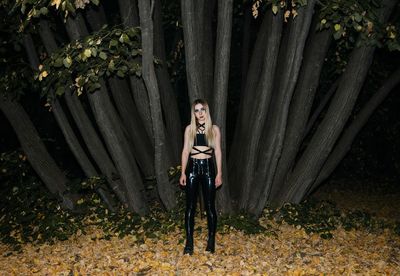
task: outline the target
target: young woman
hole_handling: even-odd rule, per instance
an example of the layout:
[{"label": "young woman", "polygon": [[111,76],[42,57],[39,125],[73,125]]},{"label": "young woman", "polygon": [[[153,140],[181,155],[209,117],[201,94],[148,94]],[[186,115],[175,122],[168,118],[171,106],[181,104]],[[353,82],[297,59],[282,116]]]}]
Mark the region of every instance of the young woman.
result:
[{"label": "young woman", "polygon": [[[213,253],[215,250],[215,237],[217,222],[217,216],[215,208],[215,198],[216,188],[222,184],[222,174],[220,132],[218,126],[212,124],[209,108],[206,100],[198,99],[193,102],[191,109],[191,123],[186,127],[184,137],[184,144],[182,154],[182,165],[181,163],[182,173],[180,179],[180,185],[185,186],[186,192],[186,205],[185,220],[186,242],[184,250],[184,254],[193,254],[193,241],[194,221],[198,191],[200,185],[202,190],[207,215],[208,229],[208,240],[206,250]],[[214,165],[214,155],[215,157],[216,169]]]}]

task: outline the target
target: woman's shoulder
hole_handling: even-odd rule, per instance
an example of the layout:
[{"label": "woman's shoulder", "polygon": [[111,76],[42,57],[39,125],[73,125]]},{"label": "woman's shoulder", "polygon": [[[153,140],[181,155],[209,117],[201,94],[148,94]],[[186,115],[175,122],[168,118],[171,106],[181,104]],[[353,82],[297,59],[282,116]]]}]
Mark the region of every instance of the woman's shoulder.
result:
[{"label": "woman's shoulder", "polygon": [[214,125],[212,126],[214,131],[216,132],[220,132],[220,128],[216,125]]},{"label": "woman's shoulder", "polygon": [[191,127],[190,123],[189,126],[188,124],[185,128],[185,134],[187,131],[188,133]]}]

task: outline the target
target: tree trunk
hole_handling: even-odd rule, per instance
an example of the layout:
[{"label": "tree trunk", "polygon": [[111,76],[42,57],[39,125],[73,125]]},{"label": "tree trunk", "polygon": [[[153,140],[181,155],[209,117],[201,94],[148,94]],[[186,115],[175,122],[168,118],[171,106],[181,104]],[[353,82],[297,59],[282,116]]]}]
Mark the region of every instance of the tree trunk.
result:
[{"label": "tree trunk", "polygon": [[286,179],[289,174],[299,150],[304,135],[303,134],[312,107],[319,82],[319,79],[324,62],[325,57],[331,41],[332,32],[327,30],[320,32],[313,32],[310,38],[309,44],[306,48],[305,56],[298,82],[290,107],[287,130],[285,137],[282,154],[277,167],[275,177],[273,181],[271,192],[269,196],[269,201],[273,204],[279,196],[279,192],[284,190],[283,186]]},{"label": "tree trunk", "polygon": [[[214,105],[213,85],[214,83],[214,50],[215,48],[213,39],[214,35],[213,28],[213,19],[215,7],[215,0],[207,0],[205,1],[198,1],[198,3],[204,5],[203,9],[202,21],[200,25],[199,24],[201,35],[201,40],[198,40],[197,47],[198,45],[198,52],[200,53],[201,59],[202,71],[204,87],[204,92],[205,97],[208,101],[210,106]],[[215,110],[212,110],[213,115]]]},{"label": "tree trunk", "polygon": [[[188,87],[188,93],[190,102],[192,102],[198,98],[205,98],[205,91],[202,76],[201,56],[198,50],[197,43],[199,43],[201,33],[199,30],[199,25],[195,18],[196,14],[195,6],[197,1],[195,0],[181,0],[181,12],[183,27],[184,39],[185,55],[186,71]],[[201,13],[199,10],[198,12],[200,15]]]},{"label": "tree trunk", "polygon": [[[100,80],[101,88],[94,93],[89,93],[88,97],[94,116],[105,141],[111,155],[119,172],[126,191],[127,201],[129,209],[136,212],[141,215],[145,215],[148,211],[144,195],[144,188],[142,180],[134,158],[130,150],[129,143],[125,137],[123,127],[119,117],[110,100],[104,80]],[[75,19],[68,18],[66,23],[67,33],[72,41],[88,34],[86,27],[81,17],[78,13]]]},{"label": "tree trunk", "polygon": [[142,121],[140,120],[140,116],[133,101],[132,95],[129,92],[129,88],[125,80],[121,80],[116,77],[111,77],[109,81],[110,86],[114,101],[116,105],[117,109],[132,142],[132,146],[134,154],[138,161],[139,166],[146,177],[154,176],[154,163],[152,157],[154,153],[151,140],[148,136]]},{"label": "tree trunk", "polygon": [[176,206],[175,190],[170,185],[167,173],[168,168],[165,159],[166,152],[165,143],[165,132],[162,115],[159,91],[154,67],[153,58],[154,53],[153,40],[154,35],[153,30],[152,13],[154,5],[154,1],[143,0],[139,0],[139,6],[140,24],[142,32],[142,47],[143,51],[142,56],[142,75],[149,94],[150,105],[150,109],[152,117],[152,121],[154,137],[155,153],[155,167],[158,191],[161,199],[166,208],[169,210]]},{"label": "tree trunk", "polygon": [[[146,130],[149,137],[154,137],[151,116],[149,100],[145,85],[142,78],[139,78],[135,76],[130,76],[129,79],[130,84],[132,93],[136,106],[144,125]],[[137,0],[118,0],[119,6],[121,13],[121,19],[124,27],[139,27],[139,17],[137,4]],[[139,57],[137,57],[134,59],[137,63],[141,63]],[[154,140],[149,139],[153,144]]]},{"label": "tree trunk", "polygon": [[250,46],[251,29],[252,13],[252,1],[248,0],[249,1],[244,1],[243,6],[243,23],[241,53],[242,51],[241,58],[241,94],[243,94],[245,90],[245,86],[247,78],[247,74],[249,66]]},{"label": "tree trunk", "polygon": [[371,98],[365,105],[355,118],[353,122],[347,128],[342,135],[329,156],[327,160],[324,164],[316,180],[313,184],[309,191],[310,193],[321,184],[325,180],[326,180],[333,171],[344,157],[350,149],[353,142],[356,136],[360,131],[366,123],[372,114],[376,109],[384,100],[389,94],[400,82],[400,67],[387,79],[381,87]]},{"label": "tree trunk", "polygon": [[[78,139],[73,131],[71,126],[63,110],[58,98],[55,95],[52,104],[52,110],[57,122],[60,127],[67,142],[78,163],[84,172],[87,177],[97,176],[98,174],[85,152],[81,146]],[[39,32],[44,45],[46,49],[49,54],[53,53],[57,49],[57,45],[53,35],[48,25],[47,21],[42,19],[40,22],[40,28]],[[101,187],[97,187],[96,191],[100,196],[111,211],[115,211],[115,203],[111,195],[105,190]],[[35,67],[39,66],[36,63]],[[69,91],[65,92],[69,94]],[[36,51],[35,54],[37,56]]]},{"label": "tree trunk", "polygon": [[[125,128],[129,134],[128,135],[130,142],[131,147],[138,164],[147,178],[154,174],[154,169],[152,157],[153,153],[152,145],[148,136],[146,131],[143,132],[141,127],[144,125],[140,121],[140,117],[135,107],[132,97],[129,92],[129,88],[125,80],[117,77],[111,77],[108,81],[110,89],[114,99],[115,104]],[[90,8],[87,12],[87,16],[89,24],[94,31],[98,31],[101,27],[107,23],[104,15],[104,11],[102,7],[98,7],[94,8]]]},{"label": "tree trunk", "polygon": [[257,85],[259,82],[261,75],[266,46],[268,39],[268,28],[270,27],[272,18],[272,13],[268,13],[264,15],[262,24],[258,33],[257,38],[252,55],[247,75],[245,87],[241,97],[238,117],[236,121],[234,137],[232,142],[228,164],[229,177],[231,186],[230,193],[234,201],[237,201],[241,194],[242,186],[242,182],[238,180],[244,172],[242,167],[243,163],[241,161],[242,156],[246,154],[243,145],[243,137],[248,134],[248,125],[250,121],[250,114],[251,110],[250,106],[253,106],[254,102],[257,98]]},{"label": "tree trunk", "polygon": [[167,63],[165,51],[165,42],[162,21],[161,0],[155,0],[154,21],[154,50],[155,56],[161,60],[162,64],[155,67],[160,92],[161,102],[167,133],[166,131],[167,136],[166,136],[171,154],[172,160],[172,166],[175,166],[180,163],[180,159],[182,146],[182,138],[181,123],[177,101],[177,98],[171,84],[167,67]]},{"label": "tree trunk", "polygon": [[36,130],[28,115],[19,103],[5,99],[4,97],[0,97],[0,108],[14,129],[17,136],[30,164],[51,193],[59,197],[62,201],[63,207],[72,210],[76,207],[76,197],[68,192],[67,183],[67,179],[64,174],[57,165],[54,159],[50,155]]},{"label": "tree trunk", "polygon": [[91,155],[104,176],[105,176],[112,189],[123,204],[128,205],[128,201],[125,194],[125,188],[121,181],[121,178],[110,157],[106,150],[104,145],[84,109],[77,95],[68,90],[67,90],[65,94],[66,103],[73,118],[88,149]]},{"label": "tree trunk", "polygon": [[226,116],[227,104],[228,84],[229,72],[230,52],[232,25],[232,20],[233,0],[228,0],[226,1],[218,1],[218,19],[215,61],[214,94],[213,119],[220,128],[221,130],[222,164],[223,185],[217,195],[217,204],[220,210],[224,213],[232,213],[232,208],[230,200],[228,179],[227,175],[226,152]]},{"label": "tree trunk", "polygon": [[264,126],[266,135],[264,140],[266,143],[262,144],[258,161],[255,165],[257,166],[256,176],[250,184],[254,189],[248,205],[248,210],[252,213],[257,215],[261,214],[271,190],[273,178],[281,155],[285,134],[290,103],[297,81],[303,57],[304,47],[309,33],[314,7],[316,0],[309,0],[306,6],[299,8],[297,17],[291,20],[289,29],[287,34],[288,42],[286,48],[282,47],[279,56],[283,56],[278,65],[279,73],[277,76],[278,83],[273,98],[273,106],[270,107],[269,118]]},{"label": "tree trunk", "polygon": [[304,134],[303,135],[303,139],[307,136],[312,129],[315,123],[322,112],[325,108],[328,103],[335,93],[339,83],[339,80],[336,80],[331,86],[327,93],[323,96],[322,100],[319,102],[318,106],[314,111],[310,117],[305,128]]},{"label": "tree trunk", "polygon": [[283,18],[282,11],[279,11],[277,15],[269,17],[271,21],[267,36],[268,40],[266,46],[265,54],[263,58],[264,63],[259,84],[257,90],[260,94],[251,109],[247,129],[243,129],[242,135],[244,135],[238,139],[243,143],[241,156],[234,156],[236,162],[238,162],[242,168],[242,172],[238,176],[235,183],[240,183],[242,187],[241,192],[241,196],[239,204],[239,209],[246,209],[249,203],[250,194],[252,190],[251,184],[253,183],[254,174],[254,170],[256,166],[256,159],[259,148],[259,144],[273,90],[273,81],[275,78],[275,70],[278,59],[278,55],[281,38]]},{"label": "tree trunk", "polygon": [[[319,173],[349,117],[354,106],[355,102],[365,80],[369,68],[371,64],[375,47],[370,46],[363,46],[352,51],[346,70],[342,76],[336,93],[323,120],[316,131],[306,149],[297,163],[288,181],[287,189],[282,198],[282,202],[287,201],[297,203],[300,201],[311,187]],[[393,7],[397,1],[393,0],[385,0],[380,15],[380,21],[385,23]]]}]

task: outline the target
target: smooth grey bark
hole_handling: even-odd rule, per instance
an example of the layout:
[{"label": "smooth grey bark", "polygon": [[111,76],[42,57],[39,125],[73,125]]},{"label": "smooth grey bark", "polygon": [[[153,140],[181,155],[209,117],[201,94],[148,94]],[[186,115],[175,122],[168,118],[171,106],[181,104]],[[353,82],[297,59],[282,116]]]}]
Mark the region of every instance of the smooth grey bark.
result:
[{"label": "smooth grey bark", "polygon": [[258,162],[259,166],[256,172],[256,176],[251,184],[255,188],[250,198],[248,206],[249,212],[257,215],[261,214],[270,193],[273,179],[282,151],[286,129],[290,103],[294,92],[302,62],[304,49],[309,32],[316,0],[309,0],[306,6],[299,8],[296,18],[291,19],[291,24],[288,32],[286,48],[280,48],[285,52],[279,54],[282,58],[277,66],[279,74],[277,76],[278,83],[273,98],[273,104],[270,108],[269,115],[269,120],[266,120],[265,129],[267,134],[264,145],[262,143]]},{"label": "smooth grey bark", "polygon": [[400,68],[399,68],[388,77],[380,88],[363,107],[355,117],[352,123],[347,128],[342,135],[324,164],[317,178],[308,192],[311,192],[317,188],[323,181],[327,179],[350,149],[355,138],[360,131],[365,125],[372,114],[376,109],[385,99],[389,94],[400,82]]},{"label": "smooth grey bark", "polygon": [[226,115],[227,107],[228,85],[229,73],[230,53],[232,26],[232,22],[233,0],[227,0],[225,1],[218,1],[218,13],[216,46],[215,61],[215,66],[213,106],[213,120],[220,128],[221,132],[222,166],[223,185],[217,194],[217,203],[218,209],[225,213],[232,213],[232,205],[230,201],[228,177],[227,176],[226,151]]},{"label": "smooth grey bark", "polygon": [[144,191],[144,187],[141,176],[134,157],[129,149],[129,143],[124,134],[123,127],[109,98],[104,81],[100,80],[101,87],[100,90],[88,95],[89,101],[95,117],[96,121],[103,136],[110,153],[115,163],[125,187],[128,204],[129,209],[135,211],[140,215],[144,215],[148,213],[148,207],[145,198]]},{"label": "smooth grey bark", "polygon": [[353,50],[345,72],[341,79],[337,92],[331,103],[323,120],[318,127],[309,144],[294,168],[287,184],[288,188],[281,197],[281,202],[286,201],[298,203],[301,200],[305,192],[312,184],[317,176],[323,164],[329,155],[352,110],[360,90],[363,84],[372,59],[374,47],[364,47]]},{"label": "smooth grey bark", "polygon": [[303,135],[303,139],[306,137],[313,127],[318,118],[322,112],[325,108],[329,101],[335,93],[339,83],[339,80],[336,80],[331,86],[328,91],[323,97],[318,106],[314,111],[310,117],[308,121]]},{"label": "smooth grey bark", "polygon": [[[81,167],[87,177],[98,176],[98,173],[83,149],[70,124],[57,97],[55,95],[51,104],[52,106],[52,110],[57,122],[60,127],[67,142],[78,163]],[[39,33],[46,50],[49,54],[53,53],[57,48],[57,44],[51,31],[47,21],[42,19],[40,22]],[[115,203],[111,195],[102,187],[98,187],[96,191],[100,196],[111,211],[115,210]],[[67,89],[67,94],[71,92]]]},{"label": "smooth grey bark", "polygon": [[0,108],[12,126],[25,153],[30,164],[51,193],[59,197],[62,201],[63,207],[72,210],[76,207],[76,203],[77,197],[68,192],[67,179],[65,175],[57,165],[55,161],[50,155],[41,139],[28,115],[20,104],[14,101],[10,101],[2,96],[0,98]]},{"label": "smooth grey bark", "polygon": [[181,0],[181,14],[183,26],[184,40],[185,53],[186,71],[188,87],[188,93],[190,102],[192,102],[198,98],[205,98],[205,90],[203,80],[202,78],[201,53],[198,49],[197,43],[199,43],[201,33],[198,28],[200,24],[196,18],[197,14],[202,14],[200,10],[196,12],[195,5],[198,0]]},{"label": "smooth grey bark", "polygon": [[[122,123],[115,109],[110,100],[104,80],[100,79],[101,88],[94,93],[90,93],[87,95],[95,118],[103,137],[122,180],[126,193],[128,209],[136,212],[141,215],[145,215],[148,211],[148,207],[145,200],[143,183],[133,155],[130,149],[128,140],[125,135]],[[75,18],[69,17],[66,22],[66,30],[71,40],[75,40],[88,34],[86,27],[79,13]]]},{"label": "smooth grey bark", "polygon": [[132,146],[134,154],[138,161],[139,166],[146,177],[154,176],[154,162],[152,157],[154,153],[150,139],[148,136],[134,103],[132,96],[129,92],[129,88],[125,80],[121,80],[116,77],[113,77],[108,80],[116,107],[132,142]]},{"label": "smooth grey bark", "polygon": [[[154,137],[151,116],[149,100],[145,85],[142,78],[139,78],[135,76],[129,76],[129,82],[131,87],[131,91],[139,114],[142,120],[146,130],[149,137]],[[130,0],[118,0],[119,8],[121,12],[121,19],[124,27],[139,27],[139,17],[137,4],[137,0],[132,1]],[[137,57],[133,60],[140,64],[141,62],[139,57]],[[149,140],[153,143],[153,139]]]},{"label": "smooth grey bark", "polygon": [[243,143],[247,137],[249,129],[249,124],[252,124],[250,117],[251,108],[248,107],[253,105],[257,98],[256,96],[258,92],[256,88],[261,76],[266,46],[268,39],[268,29],[270,26],[272,18],[272,13],[265,13],[262,24],[258,32],[257,37],[249,66],[245,87],[245,89],[242,93],[241,99],[239,105],[239,114],[236,122],[235,131],[231,147],[228,165],[230,184],[232,187],[230,190],[231,195],[235,201],[241,196],[242,182],[238,180],[244,172],[242,166],[241,157],[249,153],[245,151]]},{"label": "smooth grey bark", "polygon": [[127,205],[128,203],[125,193],[125,189],[121,181],[121,178],[110,157],[106,150],[104,145],[92,124],[77,95],[69,90],[67,90],[65,94],[65,99],[69,110],[91,155],[112,189],[123,204]]},{"label": "smooth grey bark", "polygon": [[[249,117],[248,132],[244,131],[242,137],[240,137],[241,141],[245,141],[241,147],[244,154],[235,157],[236,161],[241,165],[241,173],[238,174],[236,181],[242,185],[239,207],[241,209],[247,209],[249,203],[250,195],[253,189],[252,185],[254,176],[254,169],[256,166],[257,153],[259,149],[259,144],[270,101],[273,93],[273,81],[275,78],[275,70],[278,59],[278,55],[281,38],[283,19],[282,11],[278,11],[277,15],[268,17],[271,21],[267,36],[268,38],[266,46],[265,54],[263,58],[263,67],[259,84],[257,90],[259,92],[259,96],[252,106]],[[253,124],[250,122],[256,122]]]},{"label": "smooth grey bark", "polygon": [[139,14],[138,9],[137,0],[128,0],[130,1],[124,0],[118,0],[120,14],[121,16],[122,24],[127,27],[134,27],[139,26]]},{"label": "smooth grey bark", "polygon": [[[51,103],[52,111],[65,139],[76,159],[78,163],[86,175],[88,177],[97,176],[98,174],[95,168],[91,163],[81,146],[78,139],[75,134],[67,118],[57,97],[54,95]],[[24,39],[24,45],[28,54],[31,66],[34,68],[38,68],[39,64],[39,61],[36,50],[33,43],[33,41],[30,37],[30,39]],[[47,33],[47,35],[41,35],[46,49],[50,55],[57,47],[54,40],[51,39],[52,37],[51,33]],[[48,40],[51,45],[46,45]]]},{"label": "smooth grey bark", "polygon": [[154,159],[157,184],[159,195],[165,207],[169,210],[176,206],[176,198],[174,189],[171,187],[167,173],[168,168],[165,159],[166,152],[165,143],[165,133],[162,116],[160,98],[156,74],[153,61],[154,51],[154,40],[152,13],[152,8],[154,5],[154,1],[143,0],[139,0],[139,10],[142,39],[142,47],[143,51],[142,56],[142,75],[148,92],[154,137],[155,153],[155,157]]},{"label": "smooth grey bark", "polygon": [[[297,203],[300,201],[311,187],[328,157],[333,147],[344,127],[351,113],[358,95],[366,78],[368,70],[371,64],[375,48],[371,46],[362,46],[352,51],[346,70],[342,76],[335,96],[332,100],[325,116],[312,138],[309,144],[297,163],[288,181],[288,188],[283,197],[281,203],[286,201]],[[397,1],[393,0],[383,0],[383,5],[379,17],[380,21],[385,23]]]},{"label": "smooth grey bark", "polygon": [[252,15],[252,1],[248,0],[243,3],[243,30],[241,50],[242,54],[241,55],[241,93],[243,94],[245,90],[245,86],[247,78],[248,70],[249,66],[250,48],[251,27]]},{"label": "smooth grey bark", "polygon": [[38,70],[39,63],[39,59],[35,48],[34,43],[30,34],[24,34],[23,37],[23,42],[24,46],[31,68],[36,71]]},{"label": "smooth grey bark", "polygon": [[92,30],[92,31],[96,31],[100,30],[103,26],[107,24],[107,19],[102,5],[97,6],[91,5],[86,8],[85,9],[85,16],[87,20],[87,22]]},{"label": "smooth grey bark", "polygon": [[[99,137],[83,107],[77,95],[71,93],[70,89],[66,89],[64,96],[69,110],[80,133],[91,155],[102,173],[106,178],[108,183],[119,199],[123,204],[127,204],[127,200],[125,194],[123,186],[118,175],[118,173],[103,144]],[[51,31],[47,21],[42,19],[40,22],[40,28],[39,33],[47,52],[50,53],[54,52],[57,48],[57,44]]]},{"label": "smooth grey bark", "polygon": [[[65,139],[80,166],[85,174],[88,178],[99,175],[97,171],[90,161],[88,157],[79,143],[78,139],[73,131],[65,114],[63,110],[59,100],[54,100],[51,105],[55,118],[63,133]],[[103,200],[107,207],[110,211],[115,211],[115,203],[112,197],[105,189],[101,187],[97,187],[96,191]]]},{"label": "smooth grey bark", "polygon": [[[46,185],[49,188],[50,183],[48,183],[49,179],[44,179],[42,178],[44,174],[42,171],[38,172],[38,170],[41,164],[32,164],[32,162],[40,161],[41,160],[47,162],[54,162],[54,164],[46,164],[47,168],[52,170],[53,177],[59,177],[59,181],[62,178],[66,178],[62,184],[62,185],[66,185],[67,179],[65,175],[60,170],[55,162],[47,151],[43,143],[38,145],[37,139],[40,139],[39,135],[31,122],[32,121],[28,121],[27,124],[32,124],[30,131],[32,136],[32,143],[37,151],[36,155],[42,155],[40,156],[36,156],[31,160],[31,164],[42,180]],[[24,34],[23,39],[24,47],[30,64],[33,70],[37,70],[39,66],[39,60],[31,34]],[[75,204],[74,200],[71,198],[65,197],[61,194],[59,194],[63,199],[65,207],[71,210]],[[21,135],[23,134],[17,134],[21,142],[24,151],[26,151],[27,143]],[[20,117],[28,116],[27,115],[21,105],[18,111]],[[13,126],[16,132],[21,130],[17,126]],[[9,104],[13,104],[17,107],[20,104],[9,102]],[[63,125],[60,125],[62,129],[65,129]],[[62,111],[56,110],[57,114]],[[51,189],[50,192],[55,193]],[[57,174],[63,174],[58,176]],[[8,103],[6,100],[5,103]]]},{"label": "smooth grey bark", "polygon": [[171,146],[168,147],[171,154],[172,163],[171,165],[176,167],[180,162],[182,143],[181,119],[180,118],[176,95],[171,84],[166,62],[165,43],[162,21],[161,0],[156,0],[155,2],[154,17],[154,55],[161,60],[162,64],[155,67],[158,83],[160,93],[162,109],[163,109],[163,116],[165,120],[167,144]]},{"label": "smooth grey bark", "polygon": [[[128,135],[131,147],[139,166],[146,177],[154,176],[154,167],[152,158],[153,154],[152,143],[149,143],[150,140],[144,128],[143,123],[140,122],[140,116],[138,113],[132,97],[129,92],[129,88],[125,80],[117,77],[112,77],[108,79],[109,87],[113,96],[114,101],[124,126],[124,128],[129,133]],[[91,8],[86,11],[86,15],[90,26],[95,32],[107,23],[105,17],[103,8],[101,7]]]},{"label": "smooth grey bark", "polygon": [[279,191],[284,190],[284,182],[289,174],[299,150],[302,141],[304,136],[304,129],[307,124],[319,82],[320,75],[331,40],[331,31],[326,30],[321,32],[313,32],[305,51],[305,55],[297,86],[294,93],[293,98],[290,104],[287,129],[282,152],[276,171],[269,197],[269,202],[273,203]]},{"label": "smooth grey bark", "polygon": [[[210,106],[214,105],[215,98],[213,94],[214,74],[214,50],[219,48],[215,48],[213,38],[214,37],[213,24],[212,26],[213,20],[216,0],[206,0],[204,1],[199,1],[199,3],[203,3],[204,6],[203,11],[202,22],[200,26],[200,30],[202,34],[201,40],[198,40],[198,50],[201,54],[201,61],[203,76],[204,88],[204,92],[206,100],[208,100]],[[212,110],[213,115],[215,110]]]}]

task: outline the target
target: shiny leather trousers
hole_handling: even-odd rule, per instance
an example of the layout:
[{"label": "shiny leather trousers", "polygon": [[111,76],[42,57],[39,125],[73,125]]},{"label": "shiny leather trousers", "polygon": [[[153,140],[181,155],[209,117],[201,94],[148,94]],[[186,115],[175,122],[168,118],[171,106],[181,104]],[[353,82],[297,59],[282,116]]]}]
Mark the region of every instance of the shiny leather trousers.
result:
[{"label": "shiny leather trousers", "polygon": [[186,201],[185,224],[187,243],[193,245],[194,217],[195,219],[196,206],[199,188],[201,186],[207,216],[209,241],[214,239],[216,231],[217,221],[217,216],[215,206],[215,195],[216,191],[215,184],[215,168],[213,158],[203,159],[199,159],[189,158],[188,165],[186,171]]}]

